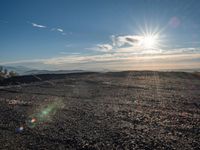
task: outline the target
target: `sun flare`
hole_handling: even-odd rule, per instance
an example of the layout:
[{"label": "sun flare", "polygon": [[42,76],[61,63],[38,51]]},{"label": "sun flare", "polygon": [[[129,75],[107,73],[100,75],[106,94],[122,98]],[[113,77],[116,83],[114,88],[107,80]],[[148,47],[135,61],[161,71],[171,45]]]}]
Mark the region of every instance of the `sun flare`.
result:
[{"label": "sun flare", "polygon": [[159,43],[158,39],[159,39],[158,35],[153,35],[149,34],[151,35],[145,35],[141,40],[140,44],[145,48],[156,48],[157,47]]},{"label": "sun flare", "polygon": [[163,34],[164,29],[162,26],[162,28],[158,25],[154,25],[154,26],[150,24],[145,23],[144,25],[138,25],[138,33],[137,33],[140,37],[140,39],[138,41],[138,46],[144,50],[146,52],[150,52],[150,51],[154,53],[160,52],[160,51],[165,44],[165,37],[166,39],[164,32]]}]

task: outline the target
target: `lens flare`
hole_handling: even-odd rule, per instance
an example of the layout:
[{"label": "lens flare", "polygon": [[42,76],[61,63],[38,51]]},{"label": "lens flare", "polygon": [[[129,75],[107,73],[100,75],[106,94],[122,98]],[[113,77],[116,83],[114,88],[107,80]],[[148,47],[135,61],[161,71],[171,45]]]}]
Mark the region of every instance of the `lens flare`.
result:
[{"label": "lens flare", "polygon": [[31,120],[31,123],[35,123],[36,121],[35,117],[34,119],[33,117]]},{"label": "lens flare", "polygon": [[25,129],[23,128],[25,127],[21,126],[17,128],[16,131],[16,132],[20,133]]},{"label": "lens flare", "polygon": [[44,105],[36,112],[29,116],[29,118],[26,122],[27,126],[31,128],[33,128],[37,126],[38,125],[45,124],[43,123],[49,122],[51,121],[53,116],[55,115],[58,110],[64,107],[64,104],[61,99],[55,99],[54,101],[49,103],[50,104]]}]

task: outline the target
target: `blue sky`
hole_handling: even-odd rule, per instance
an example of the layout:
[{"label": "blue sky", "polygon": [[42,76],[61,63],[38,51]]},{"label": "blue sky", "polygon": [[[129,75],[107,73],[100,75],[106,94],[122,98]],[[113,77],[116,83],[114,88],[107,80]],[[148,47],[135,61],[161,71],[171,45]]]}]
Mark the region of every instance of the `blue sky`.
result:
[{"label": "blue sky", "polygon": [[0,0],[0,64],[11,66],[25,66],[37,69],[80,69],[91,70],[112,69],[127,70],[135,69],[139,70],[146,69],[175,69],[198,68],[200,64],[200,0],[97,0],[32,0]]}]

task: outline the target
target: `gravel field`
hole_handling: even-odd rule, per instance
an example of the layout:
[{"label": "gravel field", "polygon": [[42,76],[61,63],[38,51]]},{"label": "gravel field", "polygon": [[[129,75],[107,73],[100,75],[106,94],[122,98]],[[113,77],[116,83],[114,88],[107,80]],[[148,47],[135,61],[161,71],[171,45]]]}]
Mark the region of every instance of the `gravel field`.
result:
[{"label": "gravel field", "polygon": [[129,71],[125,72],[95,73],[85,73],[50,75],[26,76],[17,77],[0,81],[0,149],[18,150],[37,149],[50,149],[54,150],[71,149],[104,149],[108,150],[113,149],[179,149],[183,150],[196,149],[200,149],[200,76],[196,73],[172,72],[134,71]]}]

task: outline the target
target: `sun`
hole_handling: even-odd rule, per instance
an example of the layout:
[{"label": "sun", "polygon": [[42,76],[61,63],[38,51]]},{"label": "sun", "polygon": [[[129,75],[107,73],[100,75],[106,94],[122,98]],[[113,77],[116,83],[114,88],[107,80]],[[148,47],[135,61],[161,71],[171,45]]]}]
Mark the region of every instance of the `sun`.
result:
[{"label": "sun", "polygon": [[144,23],[144,25],[138,25],[138,31],[136,32],[139,37],[140,37],[138,41],[138,47],[142,49],[144,53],[145,52],[154,53],[160,52],[160,51],[164,45],[162,45],[166,43],[163,43],[166,37],[164,32],[163,32],[165,29],[165,27],[161,27],[157,24],[158,25],[147,24],[149,23]]},{"label": "sun", "polygon": [[146,34],[148,35],[144,35],[140,42],[140,44],[143,48],[148,49],[153,49],[157,47],[159,43],[159,37],[156,33],[155,35],[153,34]]}]

